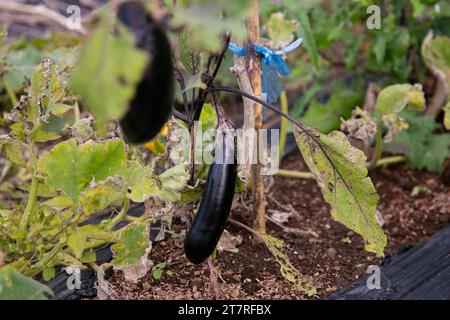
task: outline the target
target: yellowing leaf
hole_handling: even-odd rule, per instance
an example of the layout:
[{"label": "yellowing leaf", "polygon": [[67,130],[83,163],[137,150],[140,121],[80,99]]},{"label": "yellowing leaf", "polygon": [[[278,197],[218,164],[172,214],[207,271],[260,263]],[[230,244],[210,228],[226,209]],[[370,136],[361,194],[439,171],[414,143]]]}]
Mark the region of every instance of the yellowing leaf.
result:
[{"label": "yellowing leaf", "polygon": [[93,181],[98,183],[110,176],[123,174],[127,171],[126,160],[125,145],[123,141],[119,140],[110,140],[103,144],[90,141],[78,146],[75,140],[71,139],[57,145],[49,152],[41,156],[38,165],[38,171],[42,173],[46,179],[47,184],[53,188],[61,191],[76,203],[79,201],[80,193],[84,191],[87,185]]},{"label": "yellowing leaf", "polygon": [[365,249],[382,257],[388,239],[376,221],[375,217],[377,204],[379,197],[369,177],[367,177],[366,158],[363,152],[353,147],[342,132],[334,131],[328,135],[322,134],[310,128],[306,133],[295,127],[294,132],[295,137],[304,159],[320,187],[325,200],[331,205],[331,215],[335,219],[362,236],[366,242]]},{"label": "yellowing leaf", "polygon": [[69,236],[67,243],[69,247],[73,252],[75,257],[79,259],[82,257],[84,250],[91,248],[96,247],[106,242],[114,239],[113,235],[101,229],[97,226],[93,225],[86,225],[78,228]]},{"label": "yellowing leaf", "polygon": [[118,238],[117,243],[113,245],[111,249],[114,253],[114,258],[111,263],[115,268],[123,268],[128,267],[140,262],[141,258],[146,255],[151,245],[148,237],[149,231],[149,226],[145,223],[133,223],[118,232]]},{"label": "yellowing leaf", "polygon": [[155,182],[153,178],[149,177],[145,177],[135,184],[133,186],[130,193],[128,194],[128,198],[135,202],[144,202],[147,198],[155,196],[158,194],[159,189]]},{"label": "yellowing leaf", "polygon": [[99,183],[89,187],[86,191],[82,193],[80,199],[80,203],[82,207],[85,214],[93,214],[101,211],[105,209],[114,202],[116,202],[123,199],[124,197],[126,187],[125,180],[120,176],[113,176]]},{"label": "yellowing leaf", "polygon": [[450,130],[450,99],[446,104],[443,109],[444,111],[444,125],[447,130]]},{"label": "yellowing leaf", "polygon": [[425,101],[424,94],[422,88],[419,84],[414,85],[406,84],[396,84],[398,85],[393,85],[386,88],[381,91],[377,99],[375,110],[379,111],[384,115],[393,114],[391,113],[397,114],[408,104],[414,107],[418,111],[422,111],[425,106]]}]

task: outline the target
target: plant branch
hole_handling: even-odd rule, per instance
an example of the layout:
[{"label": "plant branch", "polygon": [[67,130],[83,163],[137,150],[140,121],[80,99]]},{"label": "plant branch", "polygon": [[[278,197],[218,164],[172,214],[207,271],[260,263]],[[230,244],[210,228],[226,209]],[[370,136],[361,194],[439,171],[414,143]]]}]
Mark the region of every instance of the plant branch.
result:
[{"label": "plant branch", "polygon": [[[279,152],[280,160],[283,156],[286,142],[287,128],[287,121],[286,119],[282,117],[281,119],[280,126],[280,137],[279,148]],[[281,111],[285,113],[288,113],[288,103],[287,98],[286,91],[283,91],[280,96],[280,99]]]},{"label": "plant branch", "polygon": [[130,202],[129,198],[125,198],[122,209],[121,210],[110,222],[107,228],[108,231],[110,231],[119,223],[126,218],[128,211]]},{"label": "plant branch", "polygon": [[290,170],[280,169],[276,172],[278,176],[294,178],[305,179],[315,179],[315,177],[313,173],[309,172],[303,172]]},{"label": "plant branch", "polygon": [[22,215],[21,216],[19,224],[19,229],[22,233],[28,228],[29,220],[34,208],[36,202],[38,185],[38,180],[36,174],[36,152],[33,145],[29,146],[30,158],[30,166],[32,171],[32,177],[31,184],[28,196],[27,204]]},{"label": "plant branch", "polygon": [[371,161],[368,167],[369,170],[375,168],[377,163],[381,156],[382,152],[382,127],[380,119],[377,124],[377,129],[375,139],[375,151]]}]

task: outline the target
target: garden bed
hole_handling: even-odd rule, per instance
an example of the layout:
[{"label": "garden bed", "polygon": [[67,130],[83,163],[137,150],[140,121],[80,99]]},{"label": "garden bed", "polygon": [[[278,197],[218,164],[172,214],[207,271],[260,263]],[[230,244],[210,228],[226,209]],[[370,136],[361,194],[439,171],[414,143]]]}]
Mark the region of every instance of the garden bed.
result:
[{"label": "garden bed", "polygon": [[[319,188],[313,180],[298,180],[290,178],[275,177],[272,189],[268,194],[268,211],[270,216],[271,209],[284,211],[278,203],[290,203],[299,214],[289,219],[286,225],[293,232],[288,232],[268,221],[268,232],[286,242],[288,255],[291,261],[301,272],[314,278],[318,291],[316,298],[324,298],[353,282],[365,274],[368,265],[379,265],[382,260],[364,250],[361,238],[331,218],[327,205],[322,198]],[[450,219],[450,187],[443,186],[437,175],[407,169],[403,164],[393,167],[376,169],[370,174],[381,197],[378,208],[384,220],[383,228],[389,237],[386,255],[393,255],[400,249],[417,244],[430,236],[446,225]],[[303,299],[308,297],[294,291],[280,273],[276,261],[263,244],[253,245],[250,233],[229,223],[227,229],[233,234],[241,235],[243,240],[238,253],[222,253],[215,262],[215,266],[220,273],[225,283],[219,279],[220,299]],[[126,282],[120,272],[114,274],[110,281],[119,299],[214,299],[214,294],[211,286],[209,269],[206,263],[199,265],[191,265],[183,255],[182,246],[183,237],[175,239],[169,237],[154,246],[151,257],[155,263],[165,261],[169,262],[166,270],[174,274],[170,277],[165,271],[159,280],[155,280],[150,272],[136,284]],[[283,161],[282,167],[288,169],[305,170],[300,155],[294,154]],[[250,224],[249,211],[238,207],[232,213],[234,219]],[[412,196],[411,193],[415,186],[426,186],[431,192]],[[182,225],[175,225],[175,229],[178,233],[186,227]]]}]

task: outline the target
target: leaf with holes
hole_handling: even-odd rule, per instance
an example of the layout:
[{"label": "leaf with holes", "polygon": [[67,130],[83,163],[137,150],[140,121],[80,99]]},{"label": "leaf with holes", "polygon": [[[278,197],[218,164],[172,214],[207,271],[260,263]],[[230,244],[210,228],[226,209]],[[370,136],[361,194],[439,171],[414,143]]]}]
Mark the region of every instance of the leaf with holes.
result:
[{"label": "leaf with holes", "polygon": [[322,134],[310,128],[306,133],[295,127],[294,134],[299,148],[307,165],[313,174],[322,191],[324,198],[331,206],[331,215],[335,219],[362,236],[366,242],[365,249],[382,257],[388,239],[376,221],[375,217],[377,204],[379,197],[371,180],[367,175],[368,171],[365,165],[366,158],[363,152],[353,147],[342,132],[334,131],[328,135]]},{"label": "leaf with holes", "polygon": [[149,226],[145,223],[135,223],[129,225],[125,228],[120,230],[118,233],[117,243],[112,246],[112,250],[114,253],[114,258],[111,263],[116,267],[123,266],[129,266],[138,262],[142,256],[144,256],[150,245],[148,237]]}]

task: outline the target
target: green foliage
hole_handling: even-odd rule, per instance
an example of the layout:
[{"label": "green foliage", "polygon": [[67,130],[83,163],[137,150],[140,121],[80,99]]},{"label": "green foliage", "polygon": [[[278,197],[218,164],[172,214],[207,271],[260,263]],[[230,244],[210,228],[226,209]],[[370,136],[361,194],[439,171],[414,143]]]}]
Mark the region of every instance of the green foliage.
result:
[{"label": "green foliage", "polygon": [[272,42],[272,46],[271,47],[275,49],[284,47],[294,40],[293,32],[297,29],[299,23],[295,20],[286,20],[283,13],[279,12],[271,14],[269,21],[266,23],[265,27],[267,30],[268,35]]},{"label": "green foliage", "polygon": [[331,206],[331,215],[335,219],[362,236],[366,242],[365,249],[382,257],[388,239],[375,219],[376,208],[379,197],[369,177],[367,177],[366,158],[363,152],[353,147],[342,132],[334,131],[328,135],[323,134],[311,129],[306,133],[294,128],[294,134],[299,148],[308,167],[314,175],[322,191],[324,198]]},{"label": "green foliage", "polygon": [[[197,0],[193,1],[184,1],[177,2],[177,6],[173,11],[173,22],[177,25],[182,25],[186,27],[190,30],[190,43],[198,49],[210,52],[216,52],[220,50],[221,46],[221,37],[226,31],[230,31],[235,39],[243,39],[245,35],[244,30],[242,27],[242,21],[247,17],[249,0],[237,1],[232,1],[220,0],[212,2],[204,0]],[[226,16],[222,15],[226,11]]]},{"label": "green foliage", "polygon": [[316,128],[321,132],[326,133],[339,128],[340,124],[340,118],[346,118],[350,117],[353,108],[361,102],[360,96],[349,91],[341,91],[331,97],[327,102],[322,104],[315,99],[314,98],[304,116],[300,118],[301,122],[311,127]]},{"label": "green foliage", "polygon": [[165,262],[161,262],[156,265],[152,274],[152,275],[155,280],[159,280],[161,277],[166,267],[167,263]]},{"label": "green foliage", "polygon": [[388,115],[393,113],[396,114],[400,113],[408,104],[418,111],[422,111],[425,106],[425,101],[424,94],[420,85],[400,84],[396,84],[388,87],[382,90],[379,95],[374,109],[384,115]]},{"label": "green foliage", "polygon": [[450,134],[440,134],[434,133],[437,126],[433,118],[416,114],[408,113],[402,113],[403,116],[409,124],[409,128],[399,133],[394,139],[391,144],[387,145],[386,150],[395,153],[404,153],[407,157],[409,166],[416,169],[424,169],[428,171],[438,173],[442,172],[444,160],[450,155]]},{"label": "green foliage", "polygon": [[26,277],[9,266],[5,266],[0,268],[0,300],[46,300],[53,295],[51,289],[44,285],[30,278]]},{"label": "green foliage", "polygon": [[133,223],[118,232],[118,236],[117,243],[113,245],[111,249],[114,253],[114,257],[111,263],[115,267],[119,269],[132,266],[141,261],[141,258],[148,254],[148,250],[151,248],[151,244],[148,238],[149,232],[149,225],[146,223]]}]

